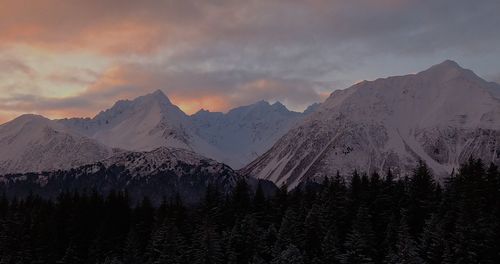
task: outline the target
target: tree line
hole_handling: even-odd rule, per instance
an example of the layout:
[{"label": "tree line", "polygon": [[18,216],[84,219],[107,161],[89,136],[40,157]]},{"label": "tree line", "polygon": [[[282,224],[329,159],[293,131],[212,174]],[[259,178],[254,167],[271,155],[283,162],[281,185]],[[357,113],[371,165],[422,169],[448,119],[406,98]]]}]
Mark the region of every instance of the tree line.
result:
[{"label": "tree line", "polygon": [[500,263],[500,173],[495,165],[486,166],[479,160],[471,159],[449,177],[437,184],[425,163],[418,164],[411,176],[397,179],[389,172],[385,175],[353,173],[348,180],[338,174],[319,183],[306,183],[291,191],[283,187],[272,196],[266,196],[260,187],[254,192],[245,181],[238,182],[230,194],[224,195],[215,188],[208,186],[203,199],[195,205],[185,205],[180,198],[167,199],[155,206],[146,196],[139,204],[131,204],[127,192],[112,192],[105,196],[95,192],[63,192],[55,200],[47,200],[34,195],[21,198],[0,197],[0,263],[166,263],[170,264],[265,263],[275,264],[336,263]]}]

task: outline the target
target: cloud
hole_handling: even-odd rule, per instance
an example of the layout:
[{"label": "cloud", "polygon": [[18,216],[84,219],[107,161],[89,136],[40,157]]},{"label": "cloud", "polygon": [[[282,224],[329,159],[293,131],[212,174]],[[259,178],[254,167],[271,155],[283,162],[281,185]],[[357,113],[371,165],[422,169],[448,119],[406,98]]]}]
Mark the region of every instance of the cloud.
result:
[{"label": "cloud", "polygon": [[36,73],[35,72],[31,67],[24,63],[20,60],[13,58],[0,58],[0,76],[9,75],[19,73],[23,74],[26,77],[32,77]]},{"label": "cloud", "polygon": [[280,101],[286,103],[296,109],[303,109],[312,102],[320,101],[325,98],[322,92],[332,90],[333,84],[317,82],[301,79],[288,79],[278,78],[269,73],[254,71],[223,70],[205,71],[192,70],[174,71],[158,65],[127,64],[114,67],[104,73],[101,78],[80,95],[95,101],[100,99],[104,101],[115,100],[122,98],[131,98],[158,89],[164,90],[174,103],[178,104],[186,111],[191,113],[202,108],[209,109],[213,111],[224,111],[243,104],[250,104],[259,100]]},{"label": "cloud", "polygon": [[[224,1],[218,0],[197,1],[193,0],[175,1],[90,0],[86,1],[44,0],[30,2],[9,0],[0,0],[0,51],[18,47],[29,47],[18,56],[0,60],[0,74],[9,76],[8,81],[0,82],[4,103],[0,108],[10,112],[37,111],[59,116],[72,114],[89,115],[109,106],[118,99],[131,98],[161,88],[178,104],[190,113],[200,108],[223,111],[238,105],[252,103],[258,100],[282,101],[290,107],[298,110],[313,102],[320,101],[334,89],[344,88],[358,80],[417,71],[450,57],[489,76],[498,72],[500,53],[500,35],[495,33],[500,23],[500,1],[486,0],[479,3],[467,0],[422,1],[418,0],[389,0],[367,1],[321,0]],[[61,62],[71,61],[71,68]]]},{"label": "cloud", "polygon": [[55,72],[50,73],[47,77],[47,81],[48,80],[55,83],[67,84],[88,85],[92,84],[95,80],[99,78],[100,75],[96,72],[89,69],[70,69],[72,70],[67,70]]},{"label": "cloud", "polygon": [[[495,47],[499,40],[496,34],[487,34],[495,31],[500,19],[495,13],[499,6],[498,1],[487,0],[477,4],[466,0],[428,1],[391,0],[369,1],[340,1],[322,0],[300,1],[200,1],[191,0],[179,1],[143,1],[121,0],[99,1],[95,0],[83,1],[42,0],[26,4],[22,1],[3,0],[0,25],[2,43],[23,43],[58,49],[92,49],[106,53],[146,53],[160,50],[166,47],[174,49],[197,49],[207,45],[246,49],[266,47],[275,47],[285,52],[299,50],[336,49],[343,46],[358,46],[358,51],[378,49],[394,52],[421,52],[443,47],[471,49],[486,47]],[[484,41],[474,41],[478,36]]]},{"label": "cloud", "polygon": [[90,114],[88,111],[96,106],[93,102],[85,98],[78,97],[54,98],[25,94],[19,94],[5,98],[0,98],[0,112],[6,112],[8,111],[19,114],[26,113],[33,113],[44,114],[50,116],[57,116],[61,114],[76,114],[81,115]]},{"label": "cloud", "polygon": [[254,103],[260,100],[280,101],[292,106],[296,110],[302,110],[312,102],[322,101],[325,96],[324,91],[329,91],[333,89],[330,84],[297,79],[280,79],[264,73],[253,72],[227,71],[201,72],[193,71],[173,72],[154,65],[129,64],[113,66],[99,76],[97,80],[91,84],[84,91],[73,96],[61,97],[50,97],[24,93],[14,93],[0,99],[0,111],[10,111],[20,113],[34,112],[55,117],[70,116],[92,116],[98,112],[111,106],[115,101],[123,99],[131,99],[161,88],[171,99],[176,104],[188,113],[193,113],[202,108],[214,111],[226,111],[237,106]]}]

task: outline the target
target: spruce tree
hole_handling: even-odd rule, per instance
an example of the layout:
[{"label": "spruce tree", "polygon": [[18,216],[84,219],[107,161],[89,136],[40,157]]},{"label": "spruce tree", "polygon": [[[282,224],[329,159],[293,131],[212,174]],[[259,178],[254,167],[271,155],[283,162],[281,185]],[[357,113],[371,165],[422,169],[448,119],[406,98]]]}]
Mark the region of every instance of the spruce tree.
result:
[{"label": "spruce tree", "polygon": [[272,264],[305,264],[304,259],[302,254],[298,248],[294,245],[290,244],[273,259]]},{"label": "spruce tree", "polygon": [[369,264],[374,263],[374,236],[371,225],[370,218],[368,211],[365,207],[360,207],[350,233],[347,236],[343,246],[344,252],[337,255],[338,261],[343,264]]},{"label": "spruce tree", "polygon": [[408,224],[411,234],[415,237],[420,234],[426,221],[430,216],[436,205],[435,196],[435,189],[436,185],[429,169],[423,161],[420,161],[412,176],[409,183],[408,198],[408,209],[407,213],[408,217]]},{"label": "spruce tree", "polygon": [[190,258],[190,263],[197,264],[215,264],[224,263],[224,254],[221,236],[216,230],[214,226],[205,220],[197,229],[196,233],[194,235],[193,247],[191,251]]},{"label": "spruce tree", "polygon": [[442,263],[443,259],[443,255],[445,248],[446,242],[444,236],[444,231],[442,227],[442,223],[439,221],[439,217],[437,215],[433,215],[426,223],[422,234],[420,237],[420,241],[419,248],[420,256],[426,263],[433,264],[437,264]]},{"label": "spruce tree", "polygon": [[340,263],[336,256],[340,255],[339,239],[337,237],[337,232],[334,230],[329,230],[325,236],[321,244],[322,257],[321,258],[323,263],[337,264]]},{"label": "spruce tree", "polygon": [[398,227],[397,236],[397,241],[395,245],[389,249],[388,255],[386,257],[384,262],[388,264],[423,264],[424,262],[420,257],[418,253],[417,243],[415,241],[411,236],[407,224],[407,218],[404,212]]}]

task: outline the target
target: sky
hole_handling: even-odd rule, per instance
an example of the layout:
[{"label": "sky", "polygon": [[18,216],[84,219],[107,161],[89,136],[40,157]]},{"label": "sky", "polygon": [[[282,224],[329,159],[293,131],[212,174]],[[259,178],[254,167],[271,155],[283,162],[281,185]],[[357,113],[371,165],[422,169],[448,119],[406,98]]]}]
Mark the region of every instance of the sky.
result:
[{"label": "sky", "polygon": [[447,59],[454,60],[487,80],[500,82],[500,0],[367,0],[349,1],[341,0],[247,0],[243,1],[205,0],[160,1],[156,0],[82,0],[0,0],[0,124],[24,113],[36,113],[52,118],[75,117],[91,117],[120,99],[129,99],[160,89],[180,108],[190,114],[202,109],[221,111],[262,100],[283,102],[290,109],[300,111],[314,102],[322,102],[333,90],[346,88],[359,81],[417,72]]}]

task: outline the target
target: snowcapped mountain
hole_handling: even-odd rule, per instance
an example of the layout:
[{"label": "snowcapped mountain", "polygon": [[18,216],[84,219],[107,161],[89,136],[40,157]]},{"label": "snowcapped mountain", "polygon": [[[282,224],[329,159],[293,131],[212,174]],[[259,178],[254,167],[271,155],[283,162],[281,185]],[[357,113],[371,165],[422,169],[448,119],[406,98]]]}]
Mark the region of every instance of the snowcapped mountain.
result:
[{"label": "snowcapped mountain", "polygon": [[71,191],[76,190],[94,190],[104,194],[113,191],[127,191],[133,201],[139,201],[142,197],[147,196],[152,199],[155,203],[159,203],[163,198],[172,198],[178,194],[185,202],[195,202],[203,196],[208,185],[218,188],[222,192],[229,192],[239,180],[243,179],[255,188],[259,182],[267,192],[274,191],[275,187],[272,183],[242,176],[226,165],[184,149],[161,147],[152,151],[140,152],[122,152],[105,160],[66,170],[33,173],[15,174],[0,176],[0,189],[9,196],[23,197],[32,192],[45,197],[55,197],[63,190]]},{"label": "snowcapped mountain", "polygon": [[159,90],[154,93],[139,97],[132,101],[126,100],[119,101],[111,108],[100,113],[92,119],[76,118],[59,120],[59,122],[91,138],[93,138],[109,146],[129,150],[151,150],[161,146],[187,147],[189,144],[189,136],[186,134],[185,127],[188,121],[188,116],[183,113],[178,107],[174,106],[164,94]]},{"label": "snowcapped mountain", "polygon": [[79,134],[58,123],[37,115],[23,115],[0,126],[0,174],[16,172],[41,171],[68,168],[96,161],[108,157],[112,154],[111,148],[105,146],[93,140]]},{"label": "snowcapped mountain", "polygon": [[354,171],[383,172],[390,170],[397,175],[407,175],[419,160],[425,161],[438,177],[447,174],[471,156],[481,158],[486,162],[500,163],[500,85],[485,81],[469,70],[461,68],[458,64],[452,61],[446,61],[417,74],[379,79],[372,81],[364,81],[344,90],[335,91],[316,111],[282,137],[271,149],[242,170],[245,174],[274,181],[277,185],[285,184],[292,187],[305,180],[334,175],[338,171],[344,175],[348,175]]},{"label": "snowcapped mountain", "polygon": [[119,101],[111,108],[102,112],[92,119],[75,118],[59,120],[58,122],[85,135],[111,147],[134,151],[152,150],[161,146],[177,147],[187,149],[228,164],[235,168],[240,168],[263,153],[294,124],[307,114],[289,111],[285,106],[278,102],[271,105],[267,102],[262,101],[252,105],[235,108],[227,113],[211,112],[202,110],[191,116],[187,115],[174,105],[170,101],[162,91],[158,90],[154,93],[139,97],[133,100]]},{"label": "snowcapped mountain", "polygon": [[261,101],[252,105],[239,107],[231,110],[227,114],[219,113],[213,113],[205,111],[200,111],[192,116],[192,122],[194,129],[194,133],[217,149],[223,155],[209,155],[236,168],[240,168],[247,164],[270,148],[289,128],[303,118],[304,114],[290,111],[283,105],[277,102],[272,105],[265,101]]},{"label": "snowcapped mountain", "polygon": [[122,100],[115,103],[111,108],[101,112],[93,118],[72,118],[53,121],[40,116],[26,115],[0,126],[0,174],[5,173],[63,169],[96,161],[110,156],[112,149],[134,151],[150,151],[163,146],[187,149],[228,164],[235,168],[240,168],[263,153],[294,124],[308,114],[290,111],[279,102],[272,104],[262,101],[255,104],[236,108],[226,113],[210,112],[203,110],[191,116],[187,115],[170,101],[161,90],[130,100]]}]

